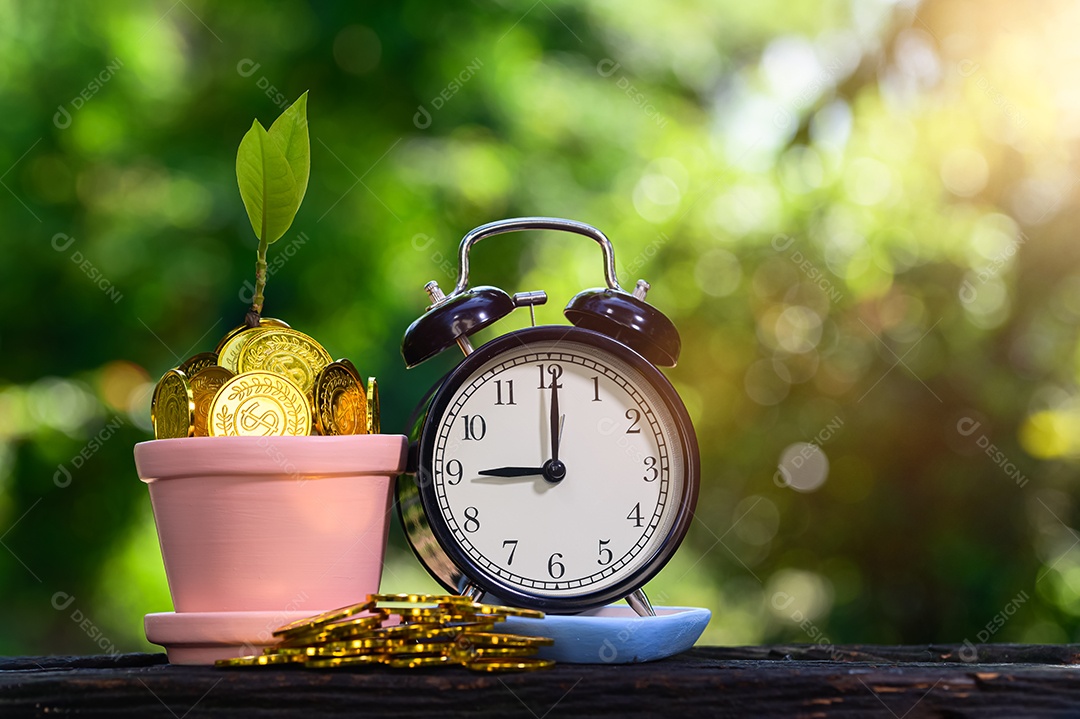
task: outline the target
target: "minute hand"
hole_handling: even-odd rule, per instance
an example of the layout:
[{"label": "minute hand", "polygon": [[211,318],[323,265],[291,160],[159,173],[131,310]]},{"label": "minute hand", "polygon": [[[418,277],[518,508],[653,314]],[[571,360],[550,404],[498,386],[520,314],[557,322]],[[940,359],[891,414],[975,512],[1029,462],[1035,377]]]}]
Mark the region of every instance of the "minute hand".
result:
[{"label": "minute hand", "polygon": [[558,375],[552,371],[551,393],[550,420],[549,428],[551,439],[551,458],[552,462],[559,462],[560,428],[559,400],[558,393]]},{"label": "minute hand", "polygon": [[498,468],[485,470],[477,472],[480,475],[498,477],[513,477],[542,476],[544,471],[542,467],[502,467]]}]

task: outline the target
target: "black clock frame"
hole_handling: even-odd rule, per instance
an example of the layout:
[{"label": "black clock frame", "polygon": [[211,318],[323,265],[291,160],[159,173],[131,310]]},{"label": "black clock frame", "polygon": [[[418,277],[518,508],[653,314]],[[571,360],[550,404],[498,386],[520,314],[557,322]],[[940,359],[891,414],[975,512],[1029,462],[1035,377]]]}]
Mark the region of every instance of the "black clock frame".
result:
[{"label": "black clock frame", "polygon": [[[397,482],[398,513],[411,548],[427,571],[448,590],[458,593],[470,582],[504,602],[557,614],[577,613],[602,606],[625,597],[648,582],[665,566],[682,542],[694,516],[700,480],[700,455],[695,431],[685,406],[672,385],[659,369],[630,347],[596,331],[570,326],[547,325],[521,329],[493,339],[468,356],[437,385],[424,401],[418,420],[412,427],[409,474],[402,475]],[[677,517],[670,531],[654,553],[634,572],[615,584],[601,590],[571,597],[537,596],[508,583],[479,566],[461,549],[440,512],[434,486],[433,459],[439,423],[456,391],[478,367],[508,350],[535,342],[560,340],[578,342],[613,354],[639,372],[656,390],[673,417],[683,441],[679,447],[686,473]]]}]

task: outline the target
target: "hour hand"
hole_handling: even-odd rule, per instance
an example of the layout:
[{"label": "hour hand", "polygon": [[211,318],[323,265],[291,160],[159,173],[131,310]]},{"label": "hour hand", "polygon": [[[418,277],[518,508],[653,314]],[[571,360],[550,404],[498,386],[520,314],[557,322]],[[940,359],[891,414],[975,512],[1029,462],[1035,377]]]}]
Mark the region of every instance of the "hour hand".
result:
[{"label": "hour hand", "polygon": [[543,467],[501,467],[492,469],[484,470],[478,472],[479,475],[498,477],[514,477],[541,476],[545,473]]}]

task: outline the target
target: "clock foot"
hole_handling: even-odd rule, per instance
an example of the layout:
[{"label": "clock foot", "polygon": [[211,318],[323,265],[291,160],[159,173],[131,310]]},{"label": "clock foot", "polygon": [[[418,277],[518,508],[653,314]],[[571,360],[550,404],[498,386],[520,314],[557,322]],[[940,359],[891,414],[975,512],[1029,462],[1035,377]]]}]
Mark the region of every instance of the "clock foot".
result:
[{"label": "clock foot", "polygon": [[640,616],[645,617],[656,616],[655,612],[643,589],[639,589],[626,597],[627,604]]},{"label": "clock foot", "polygon": [[463,587],[459,590],[459,594],[468,597],[475,602],[480,602],[486,592],[478,585],[472,582],[466,582]]}]

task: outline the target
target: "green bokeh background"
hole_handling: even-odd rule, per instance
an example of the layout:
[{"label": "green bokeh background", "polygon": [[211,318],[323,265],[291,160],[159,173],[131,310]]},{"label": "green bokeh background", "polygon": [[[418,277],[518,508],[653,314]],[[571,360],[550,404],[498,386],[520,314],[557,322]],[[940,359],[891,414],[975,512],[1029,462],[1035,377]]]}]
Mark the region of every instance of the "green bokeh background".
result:
[{"label": "green bokeh background", "polygon": [[[497,218],[532,214],[571,217],[599,226],[614,240],[621,282],[651,281],[650,301],[673,318],[684,337],[683,359],[669,375],[684,397],[703,443],[699,515],[677,557],[647,589],[660,604],[709,606],[715,614],[704,643],[869,642],[1073,641],[1080,629],[1080,541],[1075,483],[1080,444],[1077,338],[1080,286],[1075,225],[1080,96],[1074,40],[1080,17],[1073,3],[818,1],[443,3],[414,0],[364,9],[329,3],[50,1],[0,3],[0,431],[0,654],[152,650],[142,635],[142,614],[171,609],[147,495],[134,470],[131,446],[148,438],[149,393],[157,376],[191,353],[206,351],[243,316],[256,247],[234,180],[235,149],[254,116],[266,125],[308,89],[313,171],[306,198],[290,232],[273,247],[266,308],[381,380],[384,429],[400,432],[422,392],[455,362],[454,352],[406,373],[397,350],[404,328],[425,308],[424,282],[454,283],[456,243],[467,230]],[[548,234],[487,241],[474,256],[472,281],[516,291],[546,289],[551,299],[537,319],[555,323],[573,293],[603,283],[599,257],[591,243]],[[387,591],[433,587],[394,527],[384,582]],[[525,326],[520,312],[494,331]]]}]

